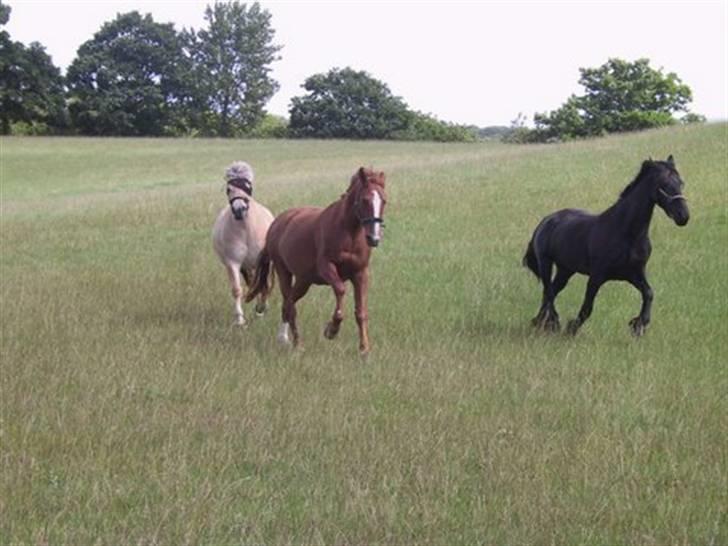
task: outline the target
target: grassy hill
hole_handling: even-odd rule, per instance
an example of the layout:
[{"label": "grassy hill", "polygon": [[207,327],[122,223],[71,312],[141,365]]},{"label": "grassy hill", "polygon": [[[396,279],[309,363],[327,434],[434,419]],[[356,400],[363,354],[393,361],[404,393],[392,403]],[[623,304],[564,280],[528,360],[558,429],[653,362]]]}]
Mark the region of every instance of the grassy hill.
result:
[{"label": "grassy hill", "polygon": [[[728,124],[711,124],[549,146],[365,142],[0,138],[0,460],[0,544],[641,544],[723,544],[728,542],[728,398],[728,277],[727,242]],[[225,205],[222,171],[234,159],[248,160],[257,171],[256,197],[275,213],[300,204],[327,205],[342,193],[356,167],[370,165],[389,175],[385,239],[373,256],[370,301],[371,357],[365,362],[358,357],[351,289],[341,336],[332,343],[321,332],[335,305],[329,288],[313,289],[298,306],[304,350],[291,352],[276,346],[280,299],[277,290],[269,314],[243,330],[235,329],[226,275],[211,249],[210,230],[217,211]],[[576,338],[532,332],[529,322],[540,302],[540,285],[519,263],[534,226],[550,211],[573,206],[598,211],[610,206],[647,157],[663,158],[672,153],[685,183],[692,221],[681,229],[657,209],[651,229],[654,251],[647,271],[655,294],[652,322],[644,339],[632,339],[626,323],[639,311],[640,295],[626,283],[608,283],[599,294],[592,317]],[[563,320],[574,317],[581,302],[586,279],[575,277],[556,303]]]}]

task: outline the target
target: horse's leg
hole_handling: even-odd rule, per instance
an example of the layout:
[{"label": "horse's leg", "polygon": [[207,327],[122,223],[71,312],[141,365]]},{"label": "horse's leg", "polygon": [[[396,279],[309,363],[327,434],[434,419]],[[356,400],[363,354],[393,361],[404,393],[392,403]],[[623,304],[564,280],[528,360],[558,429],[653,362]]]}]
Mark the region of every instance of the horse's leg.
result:
[{"label": "horse's leg", "polygon": [[277,336],[278,341],[285,345],[291,345],[291,340],[289,335],[290,327],[290,314],[292,286],[292,275],[288,270],[274,262],[279,280],[279,285],[282,297],[281,322]]},{"label": "horse's leg", "polygon": [[639,315],[630,320],[629,325],[634,336],[639,337],[644,334],[646,328],[650,322],[651,316],[651,308],[653,297],[653,292],[645,276],[644,271],[640,272],[628,280],[633,286],[639,290],[642,296],[642,306]]},{"label": "horse's leg", "polygon": [[295,305],[297,301],[303,297],[307,292],[311,285],[309,282],[302,282],[302,280],[297,278],[291,290],[287,317],[287,321],[290,325],[291,332],[293,337],[293,345],[298,347],[299,339],[299,335],[296,320],[297,313]]},{"label": "horse's leg", "polygon": [[[245,284],[249,291],[249,289],[254,280],[255,272],[245,268],[241,266],[240,271],[242,278]],[[265,299],[262,295],[258,297],[258,302],[255,307],[255,311],[257,316],[262,316],[267,309],[266,297]]]},{"label": "horse's leg", "polygon": [[228,262],[224,265],[228,274],[231,286],[232,296],[234,301],[235,325],[245,326],[245,321],[242,306],[242,293],[240,273],[240,268],[239,264],[235,264]]},{"label": "horse's leg", "polygon": [[539,276],[543,285],[542,303],[538,313],[532,320],[532,324],[537,327],[548,329],[553,324],[550,320],[551,316],[550,310],[552,305],[553,298],[552,279],[551,281],[553,262],[545,257],[541,257],[539,261]]},{"label": "horse's leg", "polygon": [[337,335],[344,317],[342,307],[346,289],[344,283],[340,277],[334,263],[328,262],[321,262],[318,266],[318,272],[325,282],[332,287],[336,300],[335,310],[330,321],[325,327],[324,334],[327,339],[334,339]]},{"label": "horse's leg", "polygon": [[568,333],[574,335],[576,334],[583,323],[588,319],[592,312],[594,300],[601,286],[606,280],[601,276],[590,275],[586,289],[584,301],[576,319],[569,321],[567,328]]},{"label": "horse's leg", "polygon": [[551,287],[552,291],[552,298],[550,303],[549,312],[550,314],[547,319],[548,329],[557,331],[560,330],[560,323],[558,314],[555,307],[555,300],[558,295],[566,285],[571,277],[573,276],[574,272],[557,266],[557,271]]},{"label": "horse's leg", "polygon": [[368,269],[365,268],[352,278],[353,286],[354,286],[355,308],[355,316],[359,330],[360,346],[359,345],[360,352],[363,356],[367,355],[370,349],[368,335]]}]

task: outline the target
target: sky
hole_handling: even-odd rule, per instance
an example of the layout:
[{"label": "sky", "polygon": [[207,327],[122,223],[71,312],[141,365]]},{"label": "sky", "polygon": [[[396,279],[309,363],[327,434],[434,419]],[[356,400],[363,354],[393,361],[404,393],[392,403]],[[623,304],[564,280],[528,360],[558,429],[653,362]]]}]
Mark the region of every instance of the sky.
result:
[{"label": "sky", "polygon": [[[548,112],[561,106],[571,94],[583,94],[584,89],[578,84],[579,68],[595,68],[616,57],[629,61],[648,57],[653,68],[674,73],[693,90],[692,112],[703,114],[711,121],[728,119],[728,0],[648,1],[436,1],[260,1],[271,14],[276,44],[283,46],[280,59],[272,65],[272,75],[281,87],[267,105],[269,112],[287,117],[291,97],[305,95],[302,83],[311,75],[345,67],[362,70],[387,84],[394,95],[401,97],[411,108],[450,122],[481,126],[508,125],[522,112],[531,121],[535,112]],[[1,0],[13,9],[6,29],[13,39],[26,44],[38,40],[64,72],[73,60],[78,47],[115,16],[133,10],[151,14],[156,22],[173,22],[177,29],[204,27],[204,7],[213,0]]]}]

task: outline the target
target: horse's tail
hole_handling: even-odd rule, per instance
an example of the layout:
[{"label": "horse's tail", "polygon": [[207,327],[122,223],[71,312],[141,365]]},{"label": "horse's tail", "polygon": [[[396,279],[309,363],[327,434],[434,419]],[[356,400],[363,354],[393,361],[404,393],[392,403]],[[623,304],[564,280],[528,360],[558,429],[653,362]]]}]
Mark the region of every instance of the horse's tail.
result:
[{"label": "horse's tail", "polygon": [[543,233],[544,229],[548,224],[551,217],[550,216],[543,219],[535,229],[531,239],[528,244],[525,254],[522,261],[523,266],[531,270],[540,280],[541,277],[540,266],[543,238],[546,234]]},{"label": "horse's tail", "polygon": [[253,282],[245,298],[246,303],[251,301],[260,294],[265,301],[274,287],[274,272],[271,268],[271,260],[269,254],[265,248],[260,254],[257,262]]},{"label": "horse's tail", "polygon": [[535,252],[533,241],[533,238],[528,244],[525,254],[522,261],[522,265],[526,267],[532,271],[538,278],[539,275],[539,270],[538,259]]}]

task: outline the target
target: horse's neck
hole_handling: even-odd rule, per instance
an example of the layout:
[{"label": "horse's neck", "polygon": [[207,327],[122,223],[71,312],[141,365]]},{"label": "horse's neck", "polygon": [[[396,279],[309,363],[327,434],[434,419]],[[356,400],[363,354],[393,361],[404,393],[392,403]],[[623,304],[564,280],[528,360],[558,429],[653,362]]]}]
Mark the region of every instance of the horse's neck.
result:
[{"label": "horse's neck", "polygon": [[646,183],[642,183],[636,187],[627,195],[619,199],[617,203],[610,208],[612,215],[618,222],[623,231],[632,237],[647,236],[655,204],[649,194],[650,186]]},{"label": "horse's neck", "polygon": [[359,220],[356,216],[355,209],[355,203],[356,197],[353,191],[349,191],[337,204],[339,208],[337,216],[338,221],[342,230],[355,234],[359,230],[363,229]]}]

